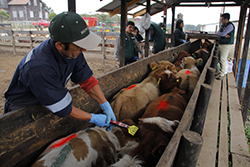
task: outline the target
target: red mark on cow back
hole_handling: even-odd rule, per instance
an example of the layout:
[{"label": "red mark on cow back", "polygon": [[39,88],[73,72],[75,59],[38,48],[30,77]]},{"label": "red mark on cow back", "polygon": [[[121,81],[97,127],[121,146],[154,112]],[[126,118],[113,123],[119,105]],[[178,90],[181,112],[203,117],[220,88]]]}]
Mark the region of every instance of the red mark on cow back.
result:
[{"label": "red mark on cow back", "polygon": [[136,85],[132,85],[127,88],[126,89],[126,90],[133,89],[131,88],[136,87]]},{"label": "red mark on cow back", "polygon": [[57,148],[61,146],[73,138],[77,137],[77,135],[75,134],[72,135],[67,137],[61,140],[57,143],[56,143],[50,147],[50,149],[55,148]]},{"label": "red mark on cow back", "polygon": [[191,73],[190,69],[189,71],[188,69],[185,74],[188,75]]},{"label": "red mark on cow back", "polygon": [[166,110],[166,109],[169,104],[170,103],[166,100],[167,101],[162,100],[161,101],[157,108],[158,109]]}]

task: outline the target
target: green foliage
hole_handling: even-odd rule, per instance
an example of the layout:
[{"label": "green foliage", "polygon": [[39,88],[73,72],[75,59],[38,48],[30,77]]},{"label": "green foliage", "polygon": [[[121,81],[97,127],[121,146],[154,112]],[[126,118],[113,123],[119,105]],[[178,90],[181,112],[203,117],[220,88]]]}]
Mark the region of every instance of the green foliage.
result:
[{"label": "green foliage", "polygon": [[111,17],[110,18],[109,14],[79,14],[83,17],[94,17],[98,18],[98,22],[113,21],[120,22],[120,16],[116,15],[115,15]]},{"label": "green foliage", "polygon": [[54,13],[50,13],[49,16],[49,20],[53,19],[56,15],[56,13],[52,12]]},{"label": "green foliage", "polygon": [[1,22],[10,20],[10,17],[8,13],[4,11],[0,11],[0,20]]},{"label": "green foliage", "polygon": [[249,154],[250,152],[250,120],[249,122],[250,118],[250,110],[248,110],[248,117],[246,122],[245,123],[245,133],[249,148]]},{"label": "green foliage", "polygon": [[197,31],[201,30],[201,25],[199,24],[195,26],[196,25],[192,25],[188,24],[186,25],[184,25],[184,30],[187,31]]}]

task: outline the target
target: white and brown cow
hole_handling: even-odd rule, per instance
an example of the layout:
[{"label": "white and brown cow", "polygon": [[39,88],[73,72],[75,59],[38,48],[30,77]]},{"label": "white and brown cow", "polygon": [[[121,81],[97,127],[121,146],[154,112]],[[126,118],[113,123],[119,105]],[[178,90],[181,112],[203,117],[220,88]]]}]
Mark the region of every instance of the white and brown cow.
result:
[{"label": "white and brown cow", "polygon": [[[171,90],[177,84],[174,84],[178,81],[173,78],[175,78],[172,72],[167,69],[169,69],[169,65],[159,65],[156,63],[151,63],[151,67],[153,70],[149,75],[148,77],[144,79],[141,83],[135,84],[123,89],[115,95],[111,101],[111,105],[118,121],[120,121],[124,119],[131,119],[135,122],[139,121],[138,120],[142,115],[147,104],[161,95],[160,89],[159,88],[159,84],[162,83],[167,83],[166,87],[163,91],[169,91],[165,89],[167,89]],[[170,76],[168,77],[162,77],[160,76],[165,73]],[[163,81],[165,79],[169,80],[167,82]]]},{"label": "white and brown cow", "polygon": [[[142,118],[138,124],[139,129],[136,133],[135,136],[139,138],[139,145],[135,148],[128,154],[125,155],[117,162],[110,166],[113,167],[129,167],[132,162],[134,166],[139,167],[152,167],[156,165],[170,140],[171,139],[174,132],[179,123],[178,121],[171,121],[167,119],[160,117],[153,117],[151,118]],[[133,125],[137,125],[131,120],[123,120],[126,124]]]},{"label": "white and brown cow", "polygon": [[62,167],[71,167],[69,166],[78,167],[104,167],[109,166],[117,161],[120,155],[124,155],[132,150],[138,145],[137,138],[129,136],[130,135],[125,136],[123,131],[119,127],[114,127],[111,131],[107,131],[103,128],[96,126],[95,127],[80,131],[74,134],[72,134],[64,138],[58,140],[54,142],[42,153],[38,159],[33,165],[33,167],[46,167],[55,165]]}]

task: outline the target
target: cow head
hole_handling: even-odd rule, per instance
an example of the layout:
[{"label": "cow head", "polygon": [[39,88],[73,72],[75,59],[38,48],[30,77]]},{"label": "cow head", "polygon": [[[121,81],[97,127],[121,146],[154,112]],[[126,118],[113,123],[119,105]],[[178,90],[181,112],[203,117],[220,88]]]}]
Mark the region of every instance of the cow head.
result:
[{"label": "cow head", "polygon": [[161,74],[163,72],[168,69],[171,69],[175,67],[171,66],[174,64],[170,63],[172,64],[164,63],[166,64],[161,64],[161,65],[154,62],[150,64],[151,69],[153,70],[149,75],[149,76],[154,77],[157,79],[158,82],[159,77]]},{"label": "cow head", "polygon": [[180,84],[182,80],[182,78],[180,77],[176,78],[174,74],[170,71],[169,70],[165,70],[160,76],[159,81],[159,86],[161,94],[169,93],[174,87],[178,87]]},{"label": "cow head", "polygon": [[178,55],[178,60],[182,60],[184,57],[188,57],[190,55],[185,51],[181,51]]},{"label": "cow head", "polygon": [[145,166],[155,166],[159,160],[167,145],[171,139],[172,136],[179,123],[178,121],[170,121],[164,118],[160,117],[153,117],[151,118],[147,118],[141,119],[138,125],[140,129],[138,134],[140,142],[137,148],[132,152],[129,154],[133,157],[136,156],[145,162]]},{"label": "cow head", "polygon": [[175,65],[172,63],[168,61],[159,61],[159,65],[162,66],[163,66],[167,69],[166,70],[172,71],[173,73],[177,73],[176,68],[175,70]]},{"label": "cow head", "polygon": [[188,57],[186,57],[182,59],[182,62],[181,67],[184,69],[190,69],[193,67],[191,66],[196,66],[202,64],[203,62],[204,61],[200,58],[196,60],[192,57],[190,56]]}]

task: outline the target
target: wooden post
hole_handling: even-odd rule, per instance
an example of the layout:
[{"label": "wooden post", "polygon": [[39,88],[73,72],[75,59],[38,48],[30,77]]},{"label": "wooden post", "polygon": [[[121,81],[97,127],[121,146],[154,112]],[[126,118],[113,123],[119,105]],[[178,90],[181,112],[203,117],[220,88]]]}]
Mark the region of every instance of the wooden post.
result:
[{"label": "wooden post", "polygon": [[106,40],[105,35],[106,37],[106,32],[102,32],[101,34],[102,38],[102,47],[103,61],[103,66],[105,63],[106,55],[105,46]]},{"label": "wooden post", "polygon": [[[145,39],[145,57],[148,57],[149,55],[149,30],[146,30]],[[146,13],[150,14],[150,0],[147,0]]]},{"label": "wooden post", "polygon": [[191,131],[185,131],[183,134],[183,136],[181,138],[179,147],[177,152],[174,166],[181,167],[195,167],[198,159],[201,148],[203,143],[203,139],[198,133]]},{"label": "wooden post", "polygon": [[171,32],[171,41],[173,47],[174,44],[174,30],[175,16],[175,6],[173,6],[172,9],[172,19]]},{"label": "wooden post", "polygon": [[32,35],[31,31],[29,31],[30,41],[30,45],[31,49],[33,49],[33,45],[32,38],[31,33]]},{"label": "wooden post", "polygon": [[120,59],[120,67],[123,67],[125,64],[125,41],[126,33],[125,35],[126,22],[127,12],[126,10],[127,2],[123,0],[121,2],[121,26],[120,30],[121,34],[120,36],[121,52],[119,53]]},{"label": "wooden post", "polygon": [[194,117],[190,130],[194,131],[201,135],[202,133],[205,120],[206,116],[207,108],[209,103],[210,97],[212,90],[211,86],[207,84],[202,83],[201,86],[199,96],[196,105],[195,114],[194,112]]},{"label": "wooden post", "polygon": [[250,11],[248,15],[248,20],[247,27],[244,40],[244,45],[242,57],[241,65],[238,81],[238,93],[240,101],[241,102],[242,98],[241,100],[242,87],[244,76],[245,69],[246,65],[248,50],[249,46],[250,34]]},{"label": "wooden post", "polygon": [[247,6],[249,2],[249,0],[247,0],[241,7],[240,15],[239,20],[237,34],[235,48],[234,56],[234,60],[236,60],[234,70],[234,75],[236,81],[237,73],[238,69],[239,57],[240,54],[242,41],[243,31],[245,23],[245,19],[247,8]]},{"label": "wooden post", "polygon": [[166,35],[166,31],[167,27],[166,29],[167,25],[167,14],[168,4],[166,4],[166,7],[164,11],[164,16],[162,17],[164,17],[163,22],[165,25],[165,29],[164,27],[165,33]]},{"label": "wooden post", "polygon": [[215,69],[210,67],[209,68],[208,66],[207,71],[206,77],[204,83],[208,84],[208,85],[212,86],[214,79],[215,73]]},{"label": "wooden post", "polygon": [[14,32],[15,31],[11,30],[12,34],[11,33],[12,37],[12,43],[14,56],[16,56],[16,52],[15,43]]},{"label": "wooden post", "polygon": [[68,11],[71,12],[76,12],[76,5],[75,1],[77,0],[68,0]]}]

